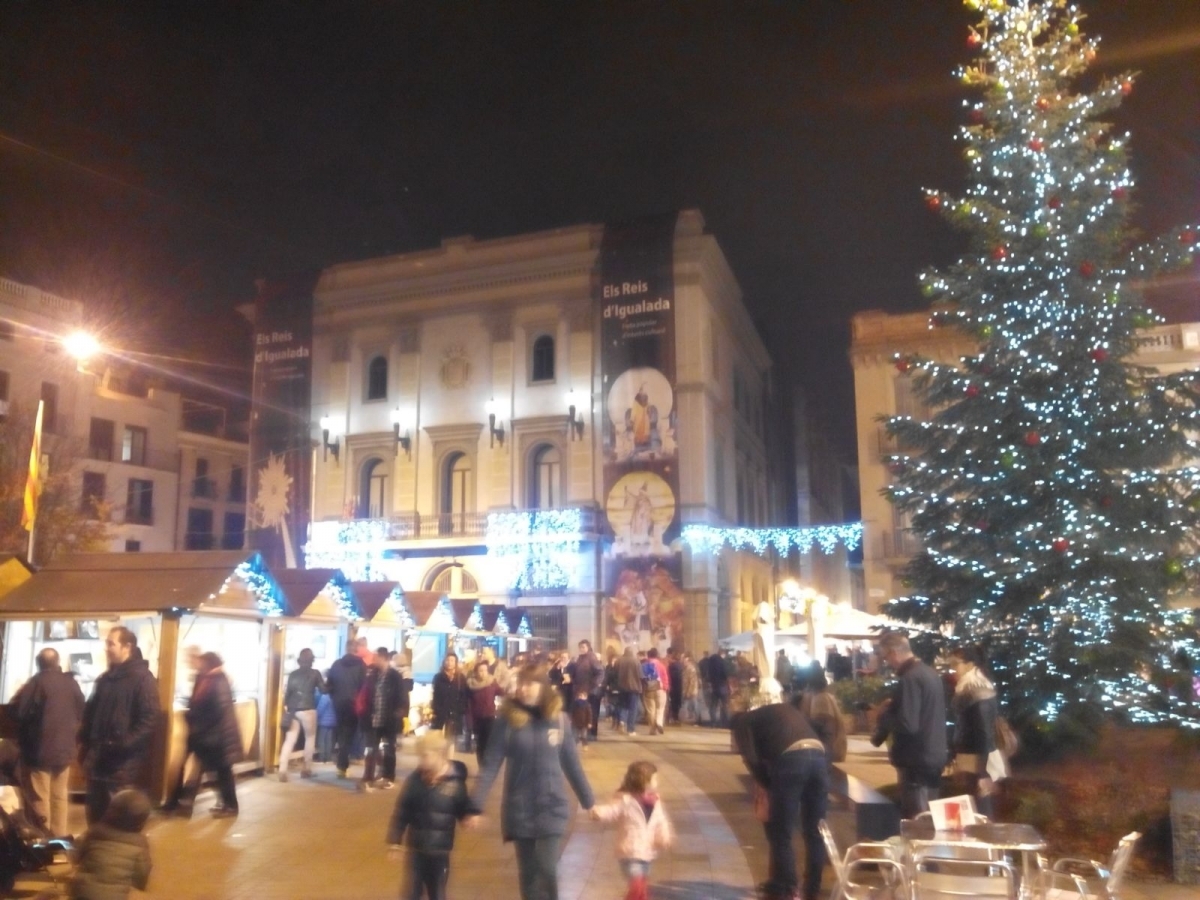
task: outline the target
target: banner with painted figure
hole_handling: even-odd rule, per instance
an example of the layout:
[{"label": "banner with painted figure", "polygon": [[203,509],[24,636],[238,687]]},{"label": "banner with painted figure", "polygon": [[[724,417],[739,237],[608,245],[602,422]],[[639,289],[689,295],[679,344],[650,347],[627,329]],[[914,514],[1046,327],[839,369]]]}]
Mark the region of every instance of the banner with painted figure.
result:
[{"label": "banner with painted figure", "polygon": [[604,566],[606,645],[615,646],[658,647],[661,651],[682,641],[684,611],[680,555],[670,548],[680,529],[677,431],[674,266],[673,251],[675,215],[607,227],[601,249],[596,299],[601,325],[603,492],[607,518],[615,536]]},{"label": "banner with painted figure", "polygon": [[296,568],[304,566],[298,554],[306,539],[310,508],[312,449],[310,422],[312,366],[313,277],[288,281],[261,283],[255,305],[253,386],[250,431],[250,454],[248,530],[249,548],[261,552],[270,568]]}]

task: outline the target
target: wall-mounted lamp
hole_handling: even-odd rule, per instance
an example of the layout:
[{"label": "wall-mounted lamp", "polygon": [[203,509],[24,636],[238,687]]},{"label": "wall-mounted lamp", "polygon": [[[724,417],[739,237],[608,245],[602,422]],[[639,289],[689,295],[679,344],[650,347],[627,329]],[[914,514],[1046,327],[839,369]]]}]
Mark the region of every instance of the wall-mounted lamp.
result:
[{"label": "wall-mounted lamp", "polygon": [[406,453],[406,457],[411,460],[411,438],[410,429],[408,423],[404,421],[405,417],[398,407],[391,415],[394,435],[397,443],[397,447],[402,447]]},{"label": "wall-mounted lamp", "polygon": [[493,399],[487,402],[486,407],[488,414],[490,437],[490,442],[489,446],[494,448],[497,441],[503,446],[505,437],[505,432],[502,420],[498,424],[499,404]]},{"label": "wall-mounted lamp", "polygon": [[329,451],[333,453],[335,460],[340,462],[339,456],[340,450],[340,440],[336,430],[336,426],[335,419],[331,416],[323,416],[320,421],[320,425],[322,432],[323,456],[323,460],[327,460]]},{"label": "wall-mounted lamp", "polygon": [[583,438],[584,427],[582,403],[582,399],[573,389],[567,393],[568,407],[568,417],[570,428],[571,440],[579,440]]}]

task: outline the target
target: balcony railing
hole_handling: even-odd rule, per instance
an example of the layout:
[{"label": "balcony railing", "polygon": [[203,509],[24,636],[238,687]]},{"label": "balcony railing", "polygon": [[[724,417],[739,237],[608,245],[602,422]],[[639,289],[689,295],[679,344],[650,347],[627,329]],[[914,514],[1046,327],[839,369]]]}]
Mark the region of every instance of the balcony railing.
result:
[{"label": "balcony railing", "polygon": [[[314,524],[322,530],[331,529],[343,532],[342,542],[346,542],[346,535],[354,534],[349,543],[368,539],[374,541],[396,541],[447,538],[483,538],[487,536],[489,514],[485,512],[469,512],[442,514],[426,514],[411,511],[396,514],[388,518],[370,517],[357,518],[350,522],[323,522]],[[604,524],[601,514],[595,509],[579,507],[579,534],[583,536],[597,534]],[[562,510],[528,510],[520,512],[534,517],[533,528],[538,528],[536,517],[541,512],[552,514]]]}]

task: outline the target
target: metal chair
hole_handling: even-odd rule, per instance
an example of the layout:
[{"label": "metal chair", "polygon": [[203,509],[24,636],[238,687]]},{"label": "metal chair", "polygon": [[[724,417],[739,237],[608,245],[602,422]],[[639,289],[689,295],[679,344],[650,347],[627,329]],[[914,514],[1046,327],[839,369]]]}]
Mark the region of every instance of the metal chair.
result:
[{"label": "metal chair", "polygon": [[1133,832],[1120,839],[1107,868],[1098,861],[1071,857],[1061,858],[1048,867],[1043,864],[1041,882],[1039,893],[1044,900],[1119,900],[1120,885],[1132,859],[1136,843],[1141,837],[1140,833]]},{"label": "metal chair", "polygon": [[996,898],[1000,900],[1017,900],[1017,876],[1012,866],[1006,862],[994,860],[956,859],[925,857],[916,860],[912,878],[912,900],[928,898]]},{"label": "metal chair", "polygon": [[[863,842],[852,845],[842,856],[827,821],[823,820],[818,825],[837,879],[837,884],[830,896],[830,900],[872,900],[877,897],[885,896],[897,900],[909,900],[911,895],[907,871],[892,844],[881,842]],[[869,882],[855,879],[868,872],[874,876]]]}]

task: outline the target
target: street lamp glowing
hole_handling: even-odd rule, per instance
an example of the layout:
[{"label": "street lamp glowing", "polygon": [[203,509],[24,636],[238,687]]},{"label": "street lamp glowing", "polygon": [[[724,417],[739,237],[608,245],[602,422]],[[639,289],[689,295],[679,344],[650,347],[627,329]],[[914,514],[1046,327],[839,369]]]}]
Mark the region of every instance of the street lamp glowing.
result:
[{"label": "street lamp glowing", "polygon": [[100,344],[93,335],[83,331],[76,331],[64,338],[62,342],[64,347],[69,354],[80,361],[84,361],[100,352]]}]

